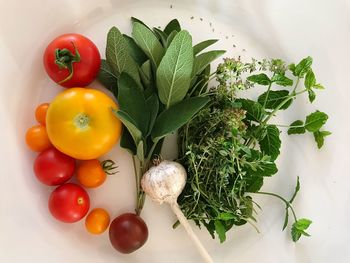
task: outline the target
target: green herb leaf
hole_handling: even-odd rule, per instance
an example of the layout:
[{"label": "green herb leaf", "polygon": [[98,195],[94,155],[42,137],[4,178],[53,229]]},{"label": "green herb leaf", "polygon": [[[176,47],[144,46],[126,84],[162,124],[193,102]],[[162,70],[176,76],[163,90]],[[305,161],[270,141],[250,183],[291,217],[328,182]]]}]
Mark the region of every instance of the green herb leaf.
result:
[{"label": "green herb leaf", "polygon": [[315,99],[316,97],[316,94],[313,90],[309,89],[311,90],[308,90],[308,97],[311,104]]},{"label": "green herb leaf", "polygon": [[159,107],[159,103],[158,96],[154,93],[146,100],[146,104],[148,108],[148,112],[150,113],[150,118],[147,135],[148,136],[150,135],[154,125],[156,119],[158,114]]},{"label": "green herb leaf", "polygon": [[126,127],[123,127],[123,129],[120,141],[120,146],[123,148],[128,150],[131,155],[135,155],[136,153],[136,148],[134,140],[132,136]]},{"label": "green herb leaf", "polygon": [[142,24],[135,22],[133,24],[132,35],[134,39],[138,46],[139,46],[152,62],[155,66],[158,66],[164,54],[164,49],[159,41],[153,32],[148,28]]},{"label": "green herb leaf", "polygon": [[[264,92],[263,94],[259,96],[258,101],[261,105],[264,105],[266,99],[266,101],[265,108],[268,109],[276,109],[289,95],[289,91],[287,90],[279,90],[275,91],[271,90],[268,92]],[[281,107],[280,110],[284,110],[288,108],[291,104],[293,100],[291,99]],[[267,97],[267,101],[266,98],[266,96]]]},{"label": "green herb leaf", "polygon": [[167,45],[165,46],[169,47],[174,38],[177,34],[179,32],[175,31],[172,31],[167,38]]},{"label": "green herb leaf", "polygon": [[118,80],[118,84],[119,90],[118,99],[120,110],[128,114],[134,122],[134,125],[143,133],[141,134],[146,134],[148,130],[149,120],[149,115],[148,108],[146,105],[146,101],[142,90],[132,78],[126,73],[122,73]]},{"label": "green herb leaf", "polygon": [[167,50],[166,53],[161,61],[157,70],[156,78],[159,97],[161,102],[168,108],[172,105],[182,100],[186,95],[189,88],[193,65],[193,60],[192,39],[190,35],[187,31],[180,31],[174,38]]},{"label": "green herb leaf", "polygon": [[304,122],[300,120],[298,120],[294,121],[294,122],[290,124],[290,128],[288,130],[288,135],[295,134],[301,134],[305,133],[305,129]]},{"label": "green herb leaf", "polygon": [[250,176],[245,179],[246,188],[246,192],[254,193],[259,191],[263,185],[263,177],[257,176]]},{"label": "green herb leaf", "polygon": [[328,118],[328,116],[326,113],[318,111],[315,111],[315,112],[311,114],[306,117],[305,126],[306,130],[307,130],[310,132],[315,132],[319,130],[326,122]]},{"label": "green herb leaf", "polygon": [[130,55],[139,66],[141,65],[148,59],[146,55],[142,50],[136,43],[134,40],[134,39],[127,35],[123,34],[123,36],[126,42],[128,49],[128,51]]},{"label": "green herb leaf", "polygon": [[140,74],[141,80],[143,84],[146,88],[152,88],[153,91],[152,82],[152,71],[151,64],[150,60],[148,60],[142,64],[140,68]]},{"label": "green herb leaf", "polygon": [[301,78],[305,76],[305,75],[310,69],[313,61],[311,57],[309,56],[302,60],[295,66],[294,75]]},{"label": "green herb leaf", "polygon": [[325,89],[321,84],[315,84],[313,87],[313,88],[322,90]]},{"label": "green herb leaf", "polygon": [[214,225],[215,223],[215,230],[218,235],[220,242],[221,243],[225,241],[226,239],[226,229],[223,223],[219,220],[215,220]]},{"label": "green herb leaf", "polygon": [[139,145],[138,144],[142,138],[142,134],[140,130],[138,129],[134,120],[125,112],[121,111],[122,110],[117,111],[113,110],[114,114],[119,118],[128,130],[134,141],[135,145]]},{"label": "green herb leaf", "polygon": [[97,77],[100,82],[109,90],[113,93],[115,97],[117,97],[118,91],[117,80],[117,76],[114,74],[113,73],[109,65],[106,60],[102,59],[101,62],[101,66]]},{"label": "green herb leaf", "polygon": [[218,217],[216,218],[219,220],[228,221],[226,220],[231,220],[236,218],[237,217],[232,214],[233,213],[223,212],[225,213],[220,213]]},{"label": "green herb leaf", "polygon": [[153,31],[162,44],[165,49],[167,46],[167,34],[166,34],[161,30],[157,28],[155,28],[154,26]]},{"label": "green herb leaf", "polygon": [[331,132],[327,131],[317,131],[313,133],[315,141],[317,142],[317,145],[319,149],[324,145],[324,138],[327,136],[331,135]]},{"label": "green herb leaf", "polygon": [[137,157],[139,160],[143,160],[144,158],[144,144],[142,140],[140,140],[137,146]]},{"label": "green herb leaf", "polygon": [[266,115],[266,113],[264,109],[260,103],[251,100],[245,99],[237,99],[236,101],[242,104],[242,108],[247,111],[246,115],[246,119],[249,120],[257,122],[261,122]]},{"label": "green herb leaf", "polygon": [[227,51],[223,50],[215,50],[207,52],[206,52],[199,55],[194,58],[193,70],[192,75],[193,76],[192,79],[198,75],[200,73],[213,61],[224,54]]},{"label": "green herb leaf", "polygon": [[247,76],[247,80],[252,81],[250,82],[256,83],[260,85],[263,85],[268,86],[271,82],[270,78],[264,73],[259,73],[261,74],[252,75],[248,77]]},{"label": "green herb leaf", "polygon": [[179,32],[181,31],[181,27],[179,21],[176,19],[174,19],[170,21],[166,26],[164,30],[164,33],[169,36],[173,31]]},{"label": "green herb leaf", "polygon": [[180,102],[161,113],[157,118],[154,125],[152,132],[152,137],[153,141],[157,141],[164,137],[168,134],[177,130],[186,123],[202,108],[209,102],[209,99],[205,97],[191,97],[193,98],[186,99]]},{"label": "green herb leaf", "polygon": [[133,17],[131,17],[132,24],[133,23],[137,23],[141,24],[150,30],[151,30],[145,23],[137,18]]},{"label": "green herb leaf", "polygon": [[297,182],[294,193],[293,194],[289,202],[291,204],[292,204],[300,189],[300,185],[299,176],[297,178]]},{"label": "green herb leaf", "polygon": [[292,86],[293,84],[293,80],[288,78],[288,77],[285,76],[280,74],[277,74],[272,77],[271,81],[279,85],[284,86]]},{"label": "green herb leaf", "polygon": [[303,234],[305,236],[310,236],[309,234],[305,232],[306,228],[307,230],[308,228],[312,222],[312,221],[308,219],[303,218],[298,220],[292,225],[291,233],[293,242],[297,242]]},{"label": "green herb leaf", "polygon": [[112,27],[108,33],[107,37],[106,56],[107,61],[114,75],[118,76],[123,72],[127,73],[138,83],[140,83],[138,68],[136,63],[129,54],[127,45],[125,40],[123,36],[120,32],[116,27]]},{"label": "green herb leaf", "polygon": [[204,41],[197,44],[193,47],[193,51],[194,55],[196,55],[208,47],[214,44],[219,40],[217,39],[210,39],[205,41]]},{"label": "green herb leaf", "polygon": [[305,79],[304,84],[306,89],[311,90],[316,84],[316,79],[314,74],[312,70],[313,69],[309,69],[305,77]]},{"label": "green herb leaf", "polygon": [[260,141],[259,142],[260,148],[262,152],[270,156],[272,161],[276,160],[276,159],[280,153],[281,140],[279,139],[280,132],[276,125],[267,125],[266,128],[266,132],[267,130],[266,136]]},{"label": "green herb leaf", "polygon": [[295,72],[296,65],[293,63],[289,65],[288,68],[293,74],[295,76],[297,76]]}]

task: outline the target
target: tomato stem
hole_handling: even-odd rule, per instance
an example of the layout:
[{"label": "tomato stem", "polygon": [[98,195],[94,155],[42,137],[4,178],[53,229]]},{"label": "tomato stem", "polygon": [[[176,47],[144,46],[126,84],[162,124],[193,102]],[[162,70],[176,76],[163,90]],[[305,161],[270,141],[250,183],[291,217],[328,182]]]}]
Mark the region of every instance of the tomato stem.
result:
[{"label": "tomato stem", "polygon": [[72,78],[74,73],[73,67],[73,63],[75,62],[79,62],[81,58],[77,48],[76,47],[74,43],[75,42],[71,42],[74,48],[75,55],[73,55],[71,51],[65,48],[63,49],[56,49],[55,52],[55,63],[58,65],[59,69],[68,69],[69,73],[69,75],[64,79],[58,82],[58,84],[62,84],[62,83],[66,82]]},{"label": "tomato stem", "polygon": [[118,173],[118,171],[116,170],[118,167],[114,161],[109,159],[103,161],[102,160],[101,165],[106,174],[111,175]]}]

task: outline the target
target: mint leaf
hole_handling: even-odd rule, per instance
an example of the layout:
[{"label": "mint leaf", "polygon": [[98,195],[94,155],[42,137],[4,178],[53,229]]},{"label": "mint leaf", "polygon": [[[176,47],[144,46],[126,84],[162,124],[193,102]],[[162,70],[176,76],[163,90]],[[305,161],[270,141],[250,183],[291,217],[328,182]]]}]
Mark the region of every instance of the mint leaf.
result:
[{"label": "mint leaf", "polygon": [[300,185],[299,176],[297,178],[297,183],[293,194],[289,202],[291,205],[297,195],[297,193],[298,193],[300,189]]},{"label": "mint leaf", "polygon": [[260,148],[263,153],[268,155],[270,156],[272,161],[276,160],[276,159],[280,153],[281,140],[279,139],[280,132],[276,125],[267,125],[265,129],[267,133],[266,134],[264,138],[260,141],[259,142]]},{"label": "mint leaf", "polygon": [[263,73],[261,73],[256,75],[252,75],[248,77],[247,76],[247,81],[248,80],[255,83],[262,85],[268,86],[271,82],[270,78],[265,74]]},{"label": "mint leaf", "polygon": [[295,77],[296,75],[295,70],[296,66],[293,62],[292,64],[289,65],[288,68],[293,74]]},{"label": "mint leaf", "polygon": [[315,140],[319,149],[324,145],[324,138],[327,136],[331,135],[331,132],[327,131],[317,131],[313,133],[314,137]]},{"label": "mint leaf", "polygon": [[311,236],[304,230],[307,230],[311,224],[312,222],[311,220],[304,218],[297,220],[292,226],[291,232],[292,238],[293,241],[296,242],[299,240],[302,235],[307,236]]},{"label": "mint leaf", "polygon": [[310,132],[315,132],[319,130],[326,122],[328,118],[328,116],[326,113],[318,111],[315,111],[315,112],[311,114],[306,117],[305,126],[306,130],[307,130]]},{"label": "mint leaf", "polygon": [[182,100],[186,95],[190,85],[193,66],[193,59],[192,37],[187,31],[180,31],[174,38],[161,61],[157,70],[156,78],[159,98],[162,103],[168,108],[172,105]]},{"label": "mint leaf", "polygon": [[[287,90],[282,90],[274,91],[270,90],[269,92],[265,92],[261,95],[259,96],[258,101],[261,105],[265,105],[266,110],[267,109],[276,109],[289,95],[289,91]],[[284,110],[288,108],[291,104],[293,100],[291,99],[281,107],[280,110]],[[266,96],[268,96],[267,101],[266,98]],[[266,105],[265,103],[265,99],[266,101]]]},{"label": "mint leaf", "polygon": [[266,113],[264,109],[260,103],[251,100],[245,99],[237,99],[236,102],[241,103],[244,110],[246,110],[246,119],[249,120],[257,122],[261,122],[266,115]]},{"label": "mint leaf", "polygon": [[218,235],[220,242],[221,243],[225,241],[226,239],[226,229],[223,223],[219,220],[215,220],[214,224],[215,226],[215,230]]},{"label": "mint leaf", "polygon": [[322,89],[320,90],[325,89],[325,88],[320,84],[316,84],[312,87],[316,89]]},{"label": "mint leaf", "polygon": [[304,84],[306,89],[310,90],[311,89],[316,85],[316,79],[314,74],[311,68],[307,73],[305,79]]},{"label": "mint leaf", "polygon": [[315,100],[316,96],[316,93],[311,89],[309,90],[308,91],[308,96],[309,100],[311,103]]},{"label": "mint leaf", "polygon": [[176,19],[174,19],[170,21],[166,26],[164,30],[164,33],[168,36],[174,31],[179,32],[181,31],[181,27],[179,21]]},{"label": "mint leaf", "polygon": [[290,124],[290,128],[289,128],[287,133],[289,134],[287,135],[296,134],[301,134],[305,133],[305,127],[303,121],[299,120],[298,120],[294,121],[294,122]]},{"label": "mint leaf", "polygon": [[245,178],[246,189],[246,192],[252,192],[250,193],[258,192],[261,188],[263,184],[263,177],[259,176],[252,176],[250,175],[249,177]]},{"label": "mint leaf", "polygon": [[164,54],[164,49],[158,39],[155,35],[149,28],[144,25],[137,22],[133,23],[132,35],[134,39],[137,44],[150,59],[155,66],[158,66]]},{"label": "mint leaf", "polygon": [[151,134],[153,141],[157,141],[164,137],[168,134],[177,130],[186,123],[202,108],[209,102],[209,99],[205,97],[191,97],[193,98],[186,99],[169,108],[164,111],[158,116],[156,120]]},{"label": "mint leaf", "polygon": [[305,76],[305,74],[309,71],[313,61],[311,57],[309,56],[300,61],[295,67],[293,75],[294,74],[296,76],[301,78]]},{"label": "mint leaf", "polygon": [[288,77],[285,76],[280,74],[277,74],[272,77],[271,81],[281,86],[292,86],[293,84],[293,80],[288,78]]},{"label": "mint leaf", "polygon": [[196,55],[208,47],[212,45],[218,41],[218,39],[210,39],[205,41],[204,41],[197,44],[193,47],[193,51],[194,55]]},{"label": "mint leaf", "polygon": [[222,213],[221,212],[217,218],[218,220],[222,220],[225,221],[235,219],[236,217],[234,214],[226,212]]}]

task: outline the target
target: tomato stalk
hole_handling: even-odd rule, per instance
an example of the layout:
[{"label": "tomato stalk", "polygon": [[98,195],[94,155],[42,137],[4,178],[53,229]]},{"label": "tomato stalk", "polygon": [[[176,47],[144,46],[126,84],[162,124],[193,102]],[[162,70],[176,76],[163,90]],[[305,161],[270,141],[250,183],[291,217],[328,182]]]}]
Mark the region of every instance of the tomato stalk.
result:
[{"label": "tomato stalk", "polygon": [[58,84],[62,84],[62,83],[66,82],[72,78],[74,73],[73,67],[73,63],[75,62],[79,62],[80,60],[80,55],[74,43],[75,42],[71,42],[74,48],[75,55],[73,55],[71,51],[65,48],[63,49],[56,49],[55,52],[55,63],[58,65],[59,69],[68,69],[69,73],[69,75],[64,79],[58,82]]}]

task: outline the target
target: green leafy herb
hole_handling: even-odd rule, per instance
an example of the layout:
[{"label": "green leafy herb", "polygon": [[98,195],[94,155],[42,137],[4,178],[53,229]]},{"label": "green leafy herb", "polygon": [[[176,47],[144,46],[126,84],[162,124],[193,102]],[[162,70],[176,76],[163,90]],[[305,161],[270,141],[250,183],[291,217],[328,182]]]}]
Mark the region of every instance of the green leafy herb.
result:
[{"label": "green leafy herb", "polygon": [[292,86],[293,84],[293,80],[281,74],[277,74],[272,77],[271,81],[281,86]]},{"label": "green leafy herb", "polygon": [[248,77],[247,76],[247,81],[248,80],[255,83],[266,86],[270,84],[271,82],[270,78],[264,73],[259,73],[261,74],[252,75]]},{"label": "green leafy herb", "polygon": [[227,51],[221,50],[215,50],[207,52],[206,52],[199,55],[194,58],[194,62],[192,76],[195,77],[199,74],[213,61],[224,54]]},{"label": "green leafy herb", "polygon": [[217,39],[212,39],[208,40],[201,42],[197,44],[193,47],[193,51],[194,55],[196,55],[208,47],[214,44],[219,40]]},{"label": "green leafy herb", "polygon": [[161,61],[157,70],[157,75],[156,77],[159,97],[161,102],[168,108],[172,105],[180,101],[185,97],[190,85],[191,76],[193,69],[193,58],[192,39],[190,35],[187,31],[180,31],[174,38]]},{"label": "green leafy herb", "polygon": [[309,227],[311,225],[312,221],[308,219],[303,218],[298,220],[293,224],[291,231],[293,241],[296,242],[299,240],[302,235],[307,236],[311,236],[306,232],[305,232]]},{"label": "green leafy herb", "polygon": [[279,137],[280,133],[279,129],[274,125],[269,125],[265,127],[266,131],[266,134],[264,138],[260,141],[259,142],[260,147],[263,153],[264,153],[270,156],[272,160],[276,159],[280,153],[279,149],[281,145],[281,141]]},{"label": "green leafy herb", "polygon": [[288,128],[288,133],[289,135],[294,134],[301,134],[305,133],[306,130],[305,129],[304,122],[300,120],[297,120],[295,121],[291,124],[289,130]]},{"label": "green leafy herb", "polygon": [[170,21],[166,26],[164,30],[164,33],[169,36],[173,31],[179,32],[181,31],[181,27],[178,20],[176,19],[174,19]]},{"label": "green leafy herb", "polygon": [[[261,105],[264,105],[265,103],[265,108],[268,109],[276,109],[285,99],[289,97],[289,91],[287,90],[280,90],[276,91],[268,91],[259,96],[258,101]],[[287,103],[283,104],[283,106],[278,108],[281,110],[284,110],[288,108],[291,104],[292,102],[291,98]]]},{"label": "green leafy herb", "polygon": [[101,62],[101,67],[98,74],[98,80],[109,90],[114,94],[117,95],[118,91],[117,84],[117,77],[112,71],[109,65],[106,60],[102,59]]},{"label": "green leafy herb", "polygon": [[304,77],[305,74],[309,71],[313,61],[311,57],[307,57],[302,60],[296,65],[294,71],[293,69],[293,74],[296,76],[300,77]]},{"label": "green leafy herb", "polygon": [[142,50],[136,43],[134,40],[134,39],[127,35],[123,34],[123,36],[126,42],[128,49],[128,51],[130,55],[139,66],[143,64],[148,58],[144,52]]},{"label": "green leafy herb", "polygon": [[315,140],[319,149],[324,145],[324,138],[327,136],[331,135],[331,132],[327,131],[317,131],[313,133],[314,137]]},{"label": "green leafy herb", "polygon": [[328,118],[328,115],[323,112],[317,111],[314,112],[306,117],[305,125],[305,129],[310,132],[317,132],[326,122]]}]

